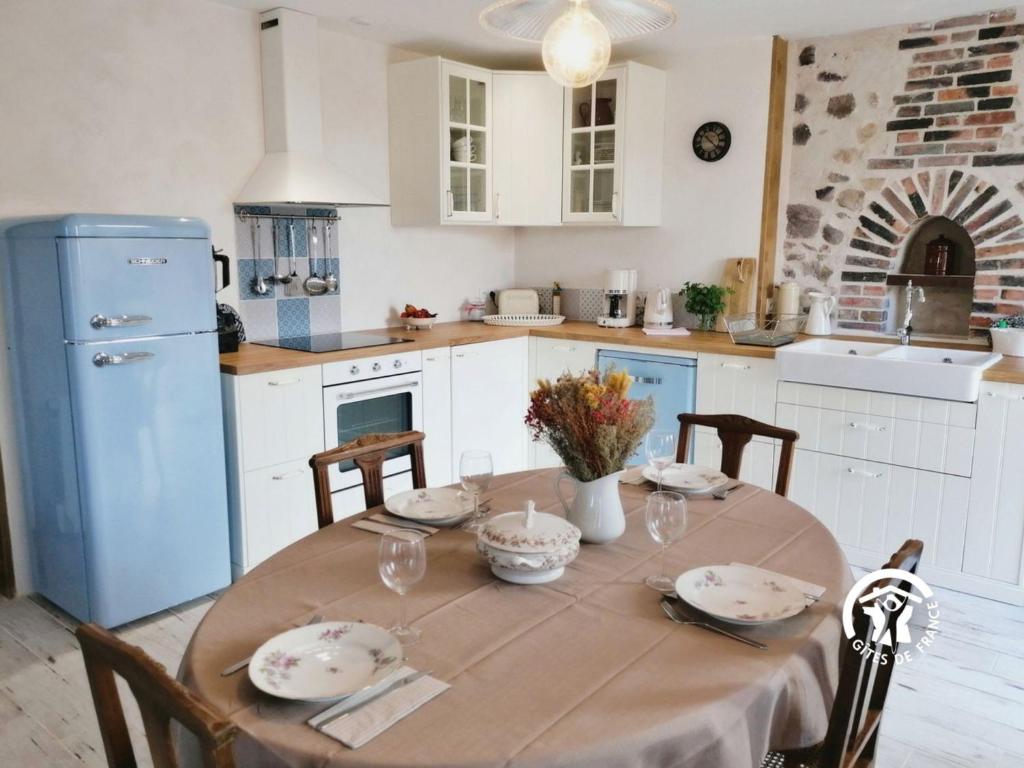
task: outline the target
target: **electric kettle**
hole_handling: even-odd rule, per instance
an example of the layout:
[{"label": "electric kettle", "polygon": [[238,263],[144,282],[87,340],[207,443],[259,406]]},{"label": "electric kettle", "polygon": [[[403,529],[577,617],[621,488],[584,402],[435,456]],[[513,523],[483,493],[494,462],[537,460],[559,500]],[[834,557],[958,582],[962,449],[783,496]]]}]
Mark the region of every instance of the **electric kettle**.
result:
[{"label": "electric kettle", "polygon": [[826,336],[831,334],[830,316],[836,305],[836,299],[830,295],[820,292],[809,292],[807,295],[810,301],[808,318],[803,332],[810,335]]},{"label": "electric kettle", "polygon": [[671,329],[673,325],[673,312],[670,291],[666,288],[659,288],[648,292],[645,305],[644,316],[644,327],[651,329]]}]

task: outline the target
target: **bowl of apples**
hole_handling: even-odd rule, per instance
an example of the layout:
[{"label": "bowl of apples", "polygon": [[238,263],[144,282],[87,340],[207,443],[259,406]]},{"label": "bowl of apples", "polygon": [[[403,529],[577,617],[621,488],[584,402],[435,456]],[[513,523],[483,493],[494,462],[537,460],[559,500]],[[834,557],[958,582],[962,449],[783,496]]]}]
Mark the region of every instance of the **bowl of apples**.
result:
[{"label": "bowl of apples", "polygon": [[424,308],[418,308],[408,303],[399,317],[406,329],[413,330],[427,330],[431,328],[436,320],[437,315]]}]

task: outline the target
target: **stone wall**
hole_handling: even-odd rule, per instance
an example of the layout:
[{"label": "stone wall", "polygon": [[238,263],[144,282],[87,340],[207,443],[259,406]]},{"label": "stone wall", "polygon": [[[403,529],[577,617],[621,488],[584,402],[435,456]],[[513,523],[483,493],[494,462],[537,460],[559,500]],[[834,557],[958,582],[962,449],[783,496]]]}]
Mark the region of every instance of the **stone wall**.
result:
[{"label": "stone wall", "polygon": [[904,247],[918,223],[942,215],[965,227],[976,247],[976,274],[970,325],[976,331],[987,327],[997,317],[1024,311],[1024,127],[1018,92],[1024,37],[1024,9],[1011,9],[848,35],[791,42],[787,164],[783,191],[785,236],[776,262],[777,280],[795,280],[806,289],[823,290],[838,297],[838,325],[845,329],[878,332],[892,330],[895,289],[886,286],[887,275],[900,269]]}]

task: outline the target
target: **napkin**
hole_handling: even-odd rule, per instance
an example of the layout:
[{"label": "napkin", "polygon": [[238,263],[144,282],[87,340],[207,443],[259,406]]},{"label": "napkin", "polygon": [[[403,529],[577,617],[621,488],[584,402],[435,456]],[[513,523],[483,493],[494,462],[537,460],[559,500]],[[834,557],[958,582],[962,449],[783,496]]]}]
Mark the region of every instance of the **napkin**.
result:
[{"label": "napkin", "polygon": [[405,530],[415,530],[425,536],[429,536],[437,532],[438,529],[428,526],[418,527],[414,529],[402,526],[393,525],[381,522],[377,522],[372,519],[362,519],[352,524],[352,527],[374,533],[381,534]]},{"label": "napkin", "polygon": [[413,530],[417,530],[429,535],[438,532],[440,528],[423,523],[405,520],[401,520],[391,515],[384,513],[377,513],[365,519],[383,524],[399,527],[404,527]]},{"label": "napkin", "polygon": [[637,466],[629,469],[624,472],[619,481],[621,484],[634,485],[638,486],[647,484],[649,482],[643,477],[642,473],[645,466]]},{"label": "napkin", "polygon": [[734,562],[730,565],[745,567],[775,579],[787,580],[796,588],[806,595],[811,597],[816,600],[821,598],[826,591],[825,587],[801,580],[794,577],[778,573],[765,569],[743,563]]},{"label": "napkin", "polygon": [[[352,749],[359,748],[426,703],[449,689],[450,685],[428,675],[397,689],[366,705],[321,727],[317,727],[316,723],[328,718],[336,711],[355,703],[358,697],[373,696],[373,689],[346,699],[311,718],[307,722],[322,733],[335,739]],[[383,687],[398,679],[417,672],[408,666],[403,666],[380,683],[378,687]]]}]

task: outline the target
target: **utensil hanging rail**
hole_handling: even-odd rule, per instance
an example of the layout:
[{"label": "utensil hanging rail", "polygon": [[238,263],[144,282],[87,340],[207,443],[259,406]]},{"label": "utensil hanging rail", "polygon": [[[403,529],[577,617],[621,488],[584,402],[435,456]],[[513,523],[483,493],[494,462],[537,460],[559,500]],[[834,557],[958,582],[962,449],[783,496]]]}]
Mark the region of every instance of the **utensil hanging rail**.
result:
[{"label": "utensil hanging rail", "polygon": [[332,222],[336,222],[340,220],[339,216],[336,213],[328,215],[304,214],[273,214],[253,213],[246,211],[240,211],[235,214],[243,222],[249,219],[262,219],[303,220],[322,220]]}]

